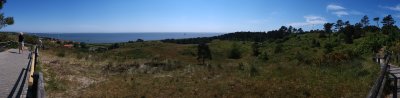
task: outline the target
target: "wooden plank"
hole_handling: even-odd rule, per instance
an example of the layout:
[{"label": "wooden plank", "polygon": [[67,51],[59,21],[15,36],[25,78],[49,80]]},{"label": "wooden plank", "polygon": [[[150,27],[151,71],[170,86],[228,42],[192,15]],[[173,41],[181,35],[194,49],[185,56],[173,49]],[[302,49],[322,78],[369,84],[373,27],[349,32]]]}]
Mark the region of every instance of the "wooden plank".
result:
[{"label": "wooden plank", "polygon": [[31,55],[31,59],[32,59],[31,65],[29,73],[29,77],[28,84],[30,87],[33,85],[33,80],[34,82],[33,76],[35,65],[35,55],[33,55],[35,54]]},{"label": "wooden plank", "polygon": [[397,78],[400,78],[400,73],[396,73],[396,74],[392,74],[389,76],[393,76],[393,75]]},{"label": "wooden plank", "polygon": [[397,74],[395,73],[400,73],[400,70],[390,70],[390,73]]},{"label": "wooden plank", "polygon": [[392,68],[392,67],[388,70],[400,70],[400,68]]}]

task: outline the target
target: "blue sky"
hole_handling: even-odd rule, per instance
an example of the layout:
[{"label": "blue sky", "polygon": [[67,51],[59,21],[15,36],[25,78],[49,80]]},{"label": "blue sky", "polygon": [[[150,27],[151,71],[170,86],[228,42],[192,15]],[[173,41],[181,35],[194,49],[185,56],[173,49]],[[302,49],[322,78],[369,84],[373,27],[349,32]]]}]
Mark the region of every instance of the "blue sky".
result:
[{"label": "blue sky", "polygon": [[305,29],[322,29],[321,23],[330,22],[335,22],[337,19],[348,20],[352,23],[358,22],[363,15],[367,15],[371,18],[370,22],[375,25],[376,23],[372,21],[372,17],[382,17],[390,14],[394,16],[395,20],[400,22],[400,1],[396,0],[8,0],[5,6],[2,10],[6,16],[14,16],[15,24],[2,29],[2,31],[42,32],[52,33],[59,32],[68,32],[72,33],[81,32],[223,32],[246,31],[267,31],[277,29],[283,25],[287,26],[292,25],[296,27],[301,27]]}]

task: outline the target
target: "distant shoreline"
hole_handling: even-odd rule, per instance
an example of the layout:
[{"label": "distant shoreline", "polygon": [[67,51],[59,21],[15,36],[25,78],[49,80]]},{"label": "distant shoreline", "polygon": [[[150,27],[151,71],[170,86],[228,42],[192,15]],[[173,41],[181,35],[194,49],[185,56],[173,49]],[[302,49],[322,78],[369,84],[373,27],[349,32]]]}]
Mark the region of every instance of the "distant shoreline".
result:
[{"label": "distant shoreline", "polygon": [[72,41],[76,42],[95,43],[116,43],[132,41],[136,41],[137,39],[141,39],[147,41],[152,41],[168,39],[179,39],[190,38],[205,37],[209,37],[221,35],[227,33],[215,33],[211,32],[207,33],[203,33],[187,32],[188,33],[182,32],[174,32],[169,33],[163,32],[165,33],[154,32],[148,33],[30,33],[31,35],[35,35],[40,37],[55,38],[53,39]]}]

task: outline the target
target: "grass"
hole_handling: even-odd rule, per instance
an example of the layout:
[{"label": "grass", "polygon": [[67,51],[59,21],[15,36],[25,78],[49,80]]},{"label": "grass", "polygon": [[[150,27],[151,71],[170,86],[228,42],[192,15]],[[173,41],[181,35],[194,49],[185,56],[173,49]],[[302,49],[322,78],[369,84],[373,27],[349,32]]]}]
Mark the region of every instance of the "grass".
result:
[{"label": "grass", "polygon": [[[365,97],[377,76],[379,70],[379,66],[371,60],[371,53],[361,54],[358,56],[352,55],[357,44],[359,44],[366,39],[361,38],[354,41],[354,45],[348,44],[339,44],[328,53],[323,46],[332,42],[329,38],[321,39],[318,38],[318,34],[311,33],[295,36],[284,40],[263,42],[259,52],[267,54],[266,57],[256,57],[252,56],[251,42],[234,41],[214,40],[209,44],[213,60],[207,60],[207,65],[199,65],[196,59],[197,45],[183,45],[153,41],[137,43],[122,43],[119,48],[100,52],[92,51],[85,51],[75,48],[70,49],[62,48],[51,48],[48,50],[43,50],[41,60],[45,74],[46,86],[49,97],[160,97],[324,97]],[[239,46],[241,54],[241,58],[237,59],[229,59],[230,49],[235,42]],[[321,47],[315,47],[311,44],[312,39],[315,39],[321,43]],[[65,53],[62,57],[57,53]],[[96,44],[88,46],[95,48]]]}]

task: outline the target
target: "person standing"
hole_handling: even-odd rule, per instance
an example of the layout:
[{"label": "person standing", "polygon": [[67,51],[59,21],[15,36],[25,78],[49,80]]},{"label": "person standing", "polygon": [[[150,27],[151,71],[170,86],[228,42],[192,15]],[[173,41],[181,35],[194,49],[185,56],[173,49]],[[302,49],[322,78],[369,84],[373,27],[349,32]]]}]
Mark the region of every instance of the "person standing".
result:
[{"label": "person standing", "polygon": [[19,43],[19,54],[23,53],[24,43],[24,37],[22,32],[21,31],[18,38],[19,40],[18,39]]}]

